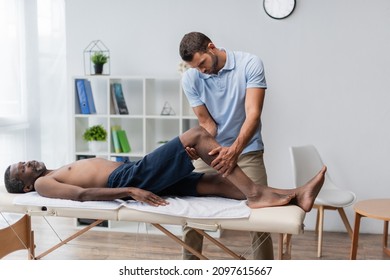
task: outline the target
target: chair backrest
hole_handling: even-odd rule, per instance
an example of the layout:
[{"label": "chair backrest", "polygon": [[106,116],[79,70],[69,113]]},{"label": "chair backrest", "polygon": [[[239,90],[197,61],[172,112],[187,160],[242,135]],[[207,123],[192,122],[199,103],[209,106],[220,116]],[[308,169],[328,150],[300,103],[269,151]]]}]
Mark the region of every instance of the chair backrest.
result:
[{"label": "chair backrest", "polygon": [[324,164],[316,148],[312,145],[307,145],[303,146],[296,146],[290,147],[290,153],[292,161],[295,188],[304,184],[314,176],[321,169]]},{"label": "chair backrest", "polygon": [[[294,182],[296,188],[303,185],[317,174],[324,164],[315,146],[311,145],[306,145],[304,146],[296,146],[290,147],[290,152],[292,161]],[[343,190],[338,187],[329,176],[329,171],[325,175],[325,180],[321,190],[316,199],[315,204],[320,205],[328,205],[336,207],[346,207],[352,204],[356,199],[356,195],[352,192],[347,190]]]}]

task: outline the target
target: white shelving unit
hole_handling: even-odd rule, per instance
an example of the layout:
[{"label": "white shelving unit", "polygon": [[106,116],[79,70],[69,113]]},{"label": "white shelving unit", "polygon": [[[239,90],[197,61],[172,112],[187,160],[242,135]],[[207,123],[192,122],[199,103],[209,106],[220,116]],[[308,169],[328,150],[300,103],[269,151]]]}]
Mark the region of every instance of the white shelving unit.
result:
[{"label": "white shelving unit", "polygon": [[[73,78],[73,88],[74,108],[73,112],[74,150],[75,160],[80,156],[96,156],[110,159],[117,156],[127,156],[131,158],[139,158],[152,151],[158,147],[160,141],[167,141],[187,130],[198,123],[182,91],[179,78],[158,78],[123,76],[78,76]],[[98,153],[93,152],[89,150],[88,143],[82,139],[82,135],[87,128],[96,124],[102,124],[111,136],[111,126],[120,125],[126,132],[131,148],[131,152],[118,154],[114,152],[114,147],[110,136],[104,149]],[[88,79],[91,83],[97,114],[81,114],[75,83],[75,79]],[[120,115],[115,113],[110,90],[110,85],[114,83],[121,83],[124,95],[129,111],[129,115]],[[161,115],[163,109],[166,104],[170,105],[174,114],[170,115]]]},{"label": "white shelving unit", "polygon": [[[75,161],[81,157],[89,157],[93,156],[111,159],[126,156],[133,160],[138,159],[157,148],[160,141],[170,140],[199,123],[181,89],[180,78],[159,78],[127,76],[101,76],[73,76],[73,95],[74,103],[72,117],[74,146],[73,148]],[[103,150],[98,152],[94,152],[90,150],[87,142],[82,139],[82,135],[87,128],[95,124],[100,124],[104,126],[110,136]],[[75,79],[88,79],[91,84],[96,110],[96,114],[81,114],[77,90],[75,83]],[[109,230],[140,233],[163,234],[149,224],[112,221],[108,221],[108,227],[97,227],[96,230]],[[115,153],[110,129],[114,125],[120,125],[126,132],[131,148],[130,153]],[[116,114],[112,100],[110,84],[121,83],[129,114],[125,115]],[[160,115],[167,102],[175,113],[172,115]],[[181,234],[181,226],[168,226],[177,235]],[[209,233],[217,238],[220,233]],[[82,226],[76,219],[76,226]]]}]

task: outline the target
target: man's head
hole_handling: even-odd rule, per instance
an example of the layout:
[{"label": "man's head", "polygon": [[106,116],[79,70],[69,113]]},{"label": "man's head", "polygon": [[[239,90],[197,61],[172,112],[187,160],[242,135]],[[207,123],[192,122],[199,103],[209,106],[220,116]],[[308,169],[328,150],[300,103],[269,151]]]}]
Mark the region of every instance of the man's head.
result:
[{"label": "man's head", "polygon": [[198,32],[192,32],[185,35],[184,36],[181,41],[179,50],[181,58],[188,63],[190,67],[198,69],[201,72],[207,74],[217,74],[219,70],[224,66],[219,63],[225,64],[223,60],[221,60],[219,56],[220,52],[208,37],[202,33]]},{"label": "man's head", "polygon": [[46,167],[43,162],[31,161],[26,162],[21,162],[10,165],[6,170],[4,176],[4,180],[6,188],[9,193],[22,193],[29,192],[34,190],[34,183],[36,179],[43,175],[46,170]]},{"label": "man's head", "polygon": [[201,53],[206,53],[208,48],[209,44],[212,43],[210,39],[205,35],[203,33],[197,32],[190,32],[192,33],[187,33],[182,39],[180,45],[180,50],[179,48],[181,58],[185,61],[188,62],[192,61],[194,54],[198,52]]}]

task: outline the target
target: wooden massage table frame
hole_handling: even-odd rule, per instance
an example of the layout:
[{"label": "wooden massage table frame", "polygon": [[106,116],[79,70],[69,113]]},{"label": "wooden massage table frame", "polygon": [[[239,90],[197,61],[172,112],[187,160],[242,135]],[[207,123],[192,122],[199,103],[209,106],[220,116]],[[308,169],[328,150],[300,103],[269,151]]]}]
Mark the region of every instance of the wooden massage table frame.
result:
[{"label": "wooden massage table frame", "polygon": [[[269,232],[278,234],[278,259],[291,259],[291,239],[293,234],[302,234],[304,230],[303,222],[305,217],[305,212],[297,206],[292,205],[279,207],[273,207],[258,209],[252,209],[249,218],[227,219],[195,219],[145,212],[123,207],[114,210],[100,209],[85,209],[37,206],[15,205],[12,201],[16,194],[9,194],[0,185],[0,212],[23,214],[22,218],[7,227],[0,230],[0,258],[15,251],[25,249],[28,251],[28,259],[41,259],[58,248],[74,239],[106,220],[150,223],[166,235],[201,259],[208,259],[207,257],[192,248],[186,244],[179,238],[161,225],[186,225],[191,227],[235,259],[246,259],[232,251],[226,246],[205,232],[205,230],[229,229],[233,230],[248,231]],[[36,256],[35,251],[34,233],[32,229],[32,223],[31,216],[51,216],[92,219],[97,220],[93,223],[84,227],[66,239],[60,242],[51,248]]]}]

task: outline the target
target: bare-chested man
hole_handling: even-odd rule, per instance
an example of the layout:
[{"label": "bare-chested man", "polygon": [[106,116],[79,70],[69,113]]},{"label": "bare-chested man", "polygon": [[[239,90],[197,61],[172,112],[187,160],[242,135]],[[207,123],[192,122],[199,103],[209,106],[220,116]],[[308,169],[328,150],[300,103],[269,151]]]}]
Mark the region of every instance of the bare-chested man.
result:
[{"label": "bare-chested man", "polygon": [[122,163],[99,158],[80,160],[54,170],[47,170],[44,163],[35,161],[21,162],[11,165],[6,170],[4,180],[8,192],[17,193],[36,191],[41,195],[46,197],[68,199],[81,201],[96,200],[112,200],[122,198],[130,198],[155,206],[162,206],[168,203],[160,196],[169,195],[186,196],[184,195],[203,196],[211,195],[237,199],[246,199],[249,208],[257,208],[295,204],[307,212],[311,210],[315,199],[323,184],[326,170],[325,166],[307,183],[300,187],[292,189],[278,189],[254,184],[237,165],[226,178],[218,174],[202,174],[193,172],[192,153],[185,150],[194,148],[196,153],[209,165],[216,156],[207,154],[220,146],[205,129],[198,127],[189,130],[136,162]]}]

